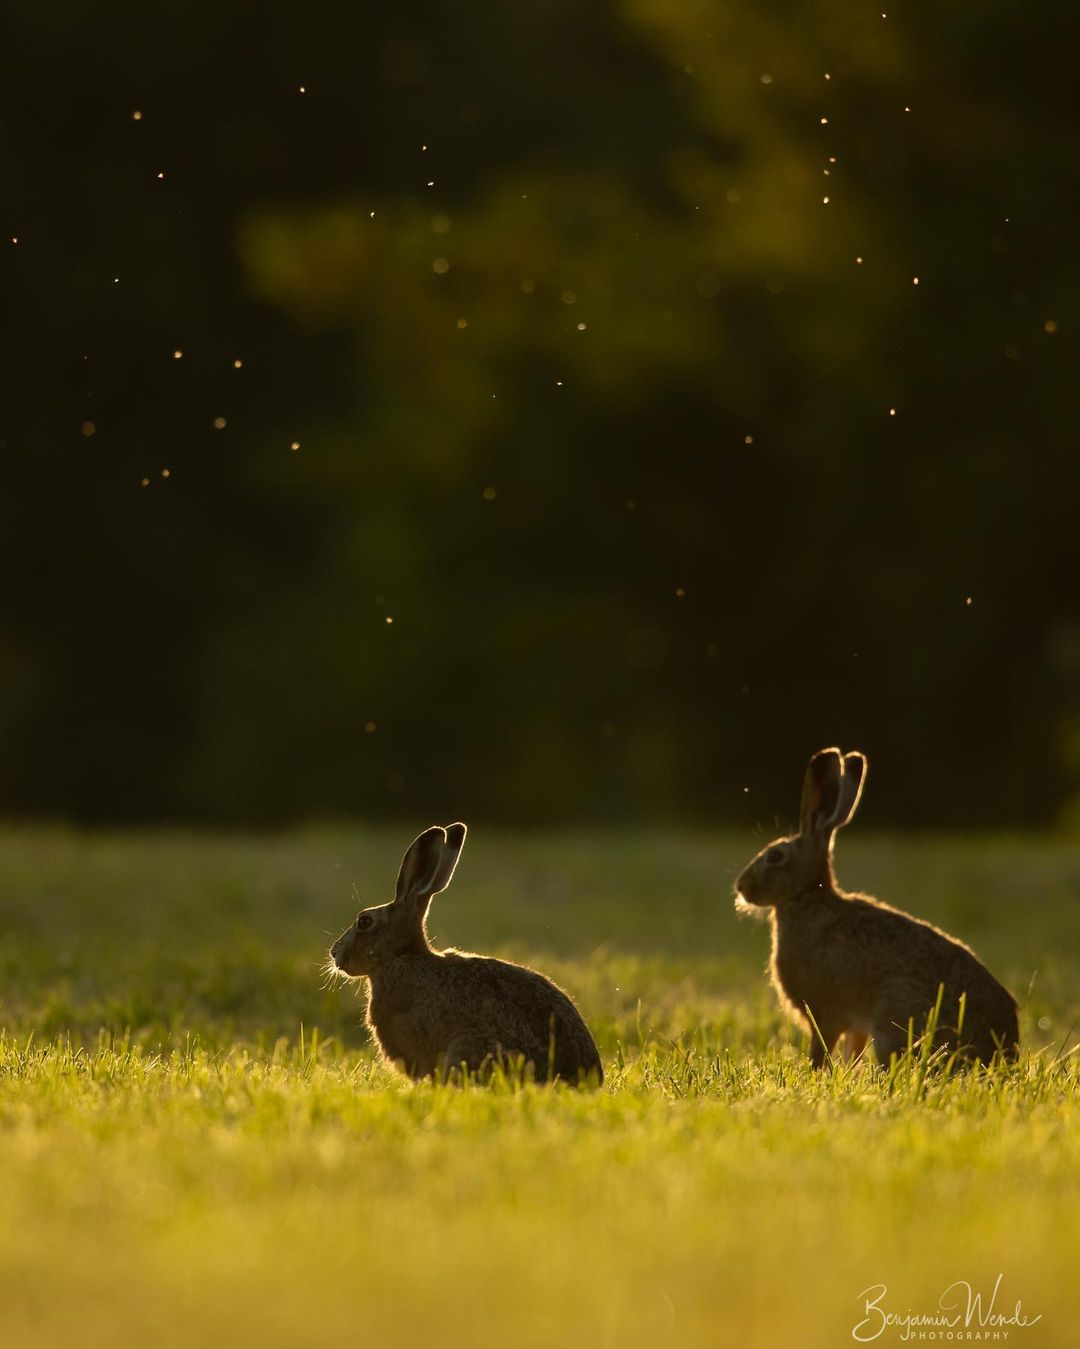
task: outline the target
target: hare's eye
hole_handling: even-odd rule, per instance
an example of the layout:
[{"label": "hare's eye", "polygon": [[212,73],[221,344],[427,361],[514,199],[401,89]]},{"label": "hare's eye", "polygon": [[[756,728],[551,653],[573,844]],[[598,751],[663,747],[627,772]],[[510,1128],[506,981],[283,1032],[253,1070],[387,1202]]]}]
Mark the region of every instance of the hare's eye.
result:
[{"label": "hare's eye", "polygon": [[784,849],[780,847],[774,847],[769,849],[766,855],[766,863],[770,865],[775,865],[781,862],[784,856]]},{"label": "hare's eye", "polygon": [[366,914],[362,914],[358,916],[356,927],[360,930],[367,929],[372,926],[373,920],[371,916]]}]

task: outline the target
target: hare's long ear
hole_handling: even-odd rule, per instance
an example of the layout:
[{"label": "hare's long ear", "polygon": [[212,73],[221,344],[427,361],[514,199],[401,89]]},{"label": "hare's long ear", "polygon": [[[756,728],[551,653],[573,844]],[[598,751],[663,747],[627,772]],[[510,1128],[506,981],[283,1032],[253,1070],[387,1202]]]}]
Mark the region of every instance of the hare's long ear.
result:
[{"label": "hare's long ear", "polygon": [[431,894],[439,893],[448,887],[452,878],[466,838],[467,828],[464,823],[459,822],[446,826],[445,833],[446,841],[444,845],[441,859],[437,869],[435,881]]},{"label": "hare's long ear", "polygon": [[860,752],[851,752],[843,756],[844,767],[839,798],[835,815],[831,828],[839,828],[849,823],[854,815],[860,801],[866,778],[868,763],[866,756]]},{"label": "hare's long ear", "polygon": [[434,884],[446,842],[446,834],[443,828],[436,826],[423,831],[410,845],[403,857],[397,880],[395,902],[399,904],[421,896],[427,897],[434,893]]},{"label": "hare's long ear", "polygon": [[810,759],[804,779],[800,811],[800,833],[805,836],[831,832],[840,797],[843,774],[843,761],[840,751],[834,747],[816,752]]},{"label": "hare's long ear", "polygon": [[453,874],[466,835],[466,827],[458,822],[447,829],[436,826],[425,831],[416,838],[404,855],[398,875],[395,903],[404,903],[416,900],[426,900],[447,887]]}]

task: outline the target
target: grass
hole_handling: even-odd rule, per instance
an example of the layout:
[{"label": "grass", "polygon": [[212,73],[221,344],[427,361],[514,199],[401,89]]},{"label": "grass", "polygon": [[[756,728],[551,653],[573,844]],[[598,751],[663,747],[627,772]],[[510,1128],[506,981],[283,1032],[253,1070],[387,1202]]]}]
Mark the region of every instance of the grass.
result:
[{"label": "grass", "polygon": [[609,1079],[601,1093],[505,1088],[457,1090],[407,1084],[372,1059],[350,991],[321,989],[318,970],[327,943],[358,907],[387,897],[408,831],[311,830],[274,838],[11,829],[0,840],[0,1343],[13,1349],[51,1345],[341,1345],[824,1346],[851,1342],[865,1288],[886,1283],[889,1311],[933,1314],[945,1285],[964,1278],[987,1296],[1002,1273],[997,1310],[1042,1317],[1030,1327],[1006,1327],[1010,1344],[1068,1346],[1080,1340],[1075,1264],[1080,1244],[1080,1060],[1067,1037],[1080,1012],[1080,846],[1043,839],[843,839],[841,878],[957,930],[1020,996],[1025,1055],[1016,1067],[944,1076],[915,1057],[887,1074],[867,1065],[816,1075],[805,1065],[800,1035],[780,1020],[763,975],[767,930],[732,913],[729,879],[754,842],[736,837],[595,834],[513,837],[475,829],[452,889],[434,903],[433,939],[527,958],[572,990],[601,1044]]}]

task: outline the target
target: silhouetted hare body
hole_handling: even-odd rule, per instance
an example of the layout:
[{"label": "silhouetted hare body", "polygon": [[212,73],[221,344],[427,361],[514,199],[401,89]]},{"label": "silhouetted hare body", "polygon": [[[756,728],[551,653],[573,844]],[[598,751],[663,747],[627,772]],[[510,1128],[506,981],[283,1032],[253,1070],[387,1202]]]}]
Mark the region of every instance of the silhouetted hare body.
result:
[{"label": "silhouetted hare body", "polygon": [[875,1053],[882,1064],[907,1047],[909,1020],[918,1038],[943,988],[934,1044],[960,1049],[963,1054],[988,1062],[998,1050],[1011,1059],[1020,1048],[1016,1001],[966,945],[936,927],[865,895],[848,894],[838,889],[831,861],[836,830],[850,821],[860,800],[866,772],[866,756],[825,748],[811,757],[804,781],[798,834],[773,841],[750,862],[736,882],[736,906],[768,911],[772,930],[771,976],[782,1003],[795,1020],[811,1028],[810,1057],[820,1067],[845,1032],[863,1043],[872,1036]]},{"label": "silhouetted hare body", "polygon": [[539,973],[506,961],[458,952],[433,950],[428,941],[425,921],[432,896],[448,887],[467,833],[465,824],[429,828],[413,841],[402,860],[394,902],[366,909],[332,946],[330,955],[336,969],[351,978],[366,976],[371,983],[367,1022],[384,1055],[412,1078],[447,1077],[464,1070],[484,1076],[499,1062],[511,1068],[524,1064],[538,1082],[558,1078],[573,1083],[600,1083],[604,1075],[595,1042],[573,1003],[563,991]]}]

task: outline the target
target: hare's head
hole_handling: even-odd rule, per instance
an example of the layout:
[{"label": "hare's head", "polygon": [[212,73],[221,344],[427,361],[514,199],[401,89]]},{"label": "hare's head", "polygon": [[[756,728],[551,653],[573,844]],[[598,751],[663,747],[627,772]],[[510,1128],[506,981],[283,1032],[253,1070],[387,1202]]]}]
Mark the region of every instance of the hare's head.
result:
[{"label": "hare's head", "polygon": [[332,945],[330,957],[336,970],[350,977],[366,975],[388,960],[407,953],[427,950],[426,917],[431,898],[449,885],[467,833],[465,824],[456,823],[444,828],[436,826],[426,830],[415,839],[404,855],[398,875],[395,899],[390,903],[361,910],[354,922]]},{"label": "hare's head", "polygon": [[741,906],[768,907],[805,894],[816,888],[833,884],[831,858],[835,831],[850,821],[859,803],[867,769],[867,758],[859,752],[845,753],[830,747],[813,754],[806,771],[801,800],[799,833],[773,841],[752,859],[735,882],[737,904]]}]

